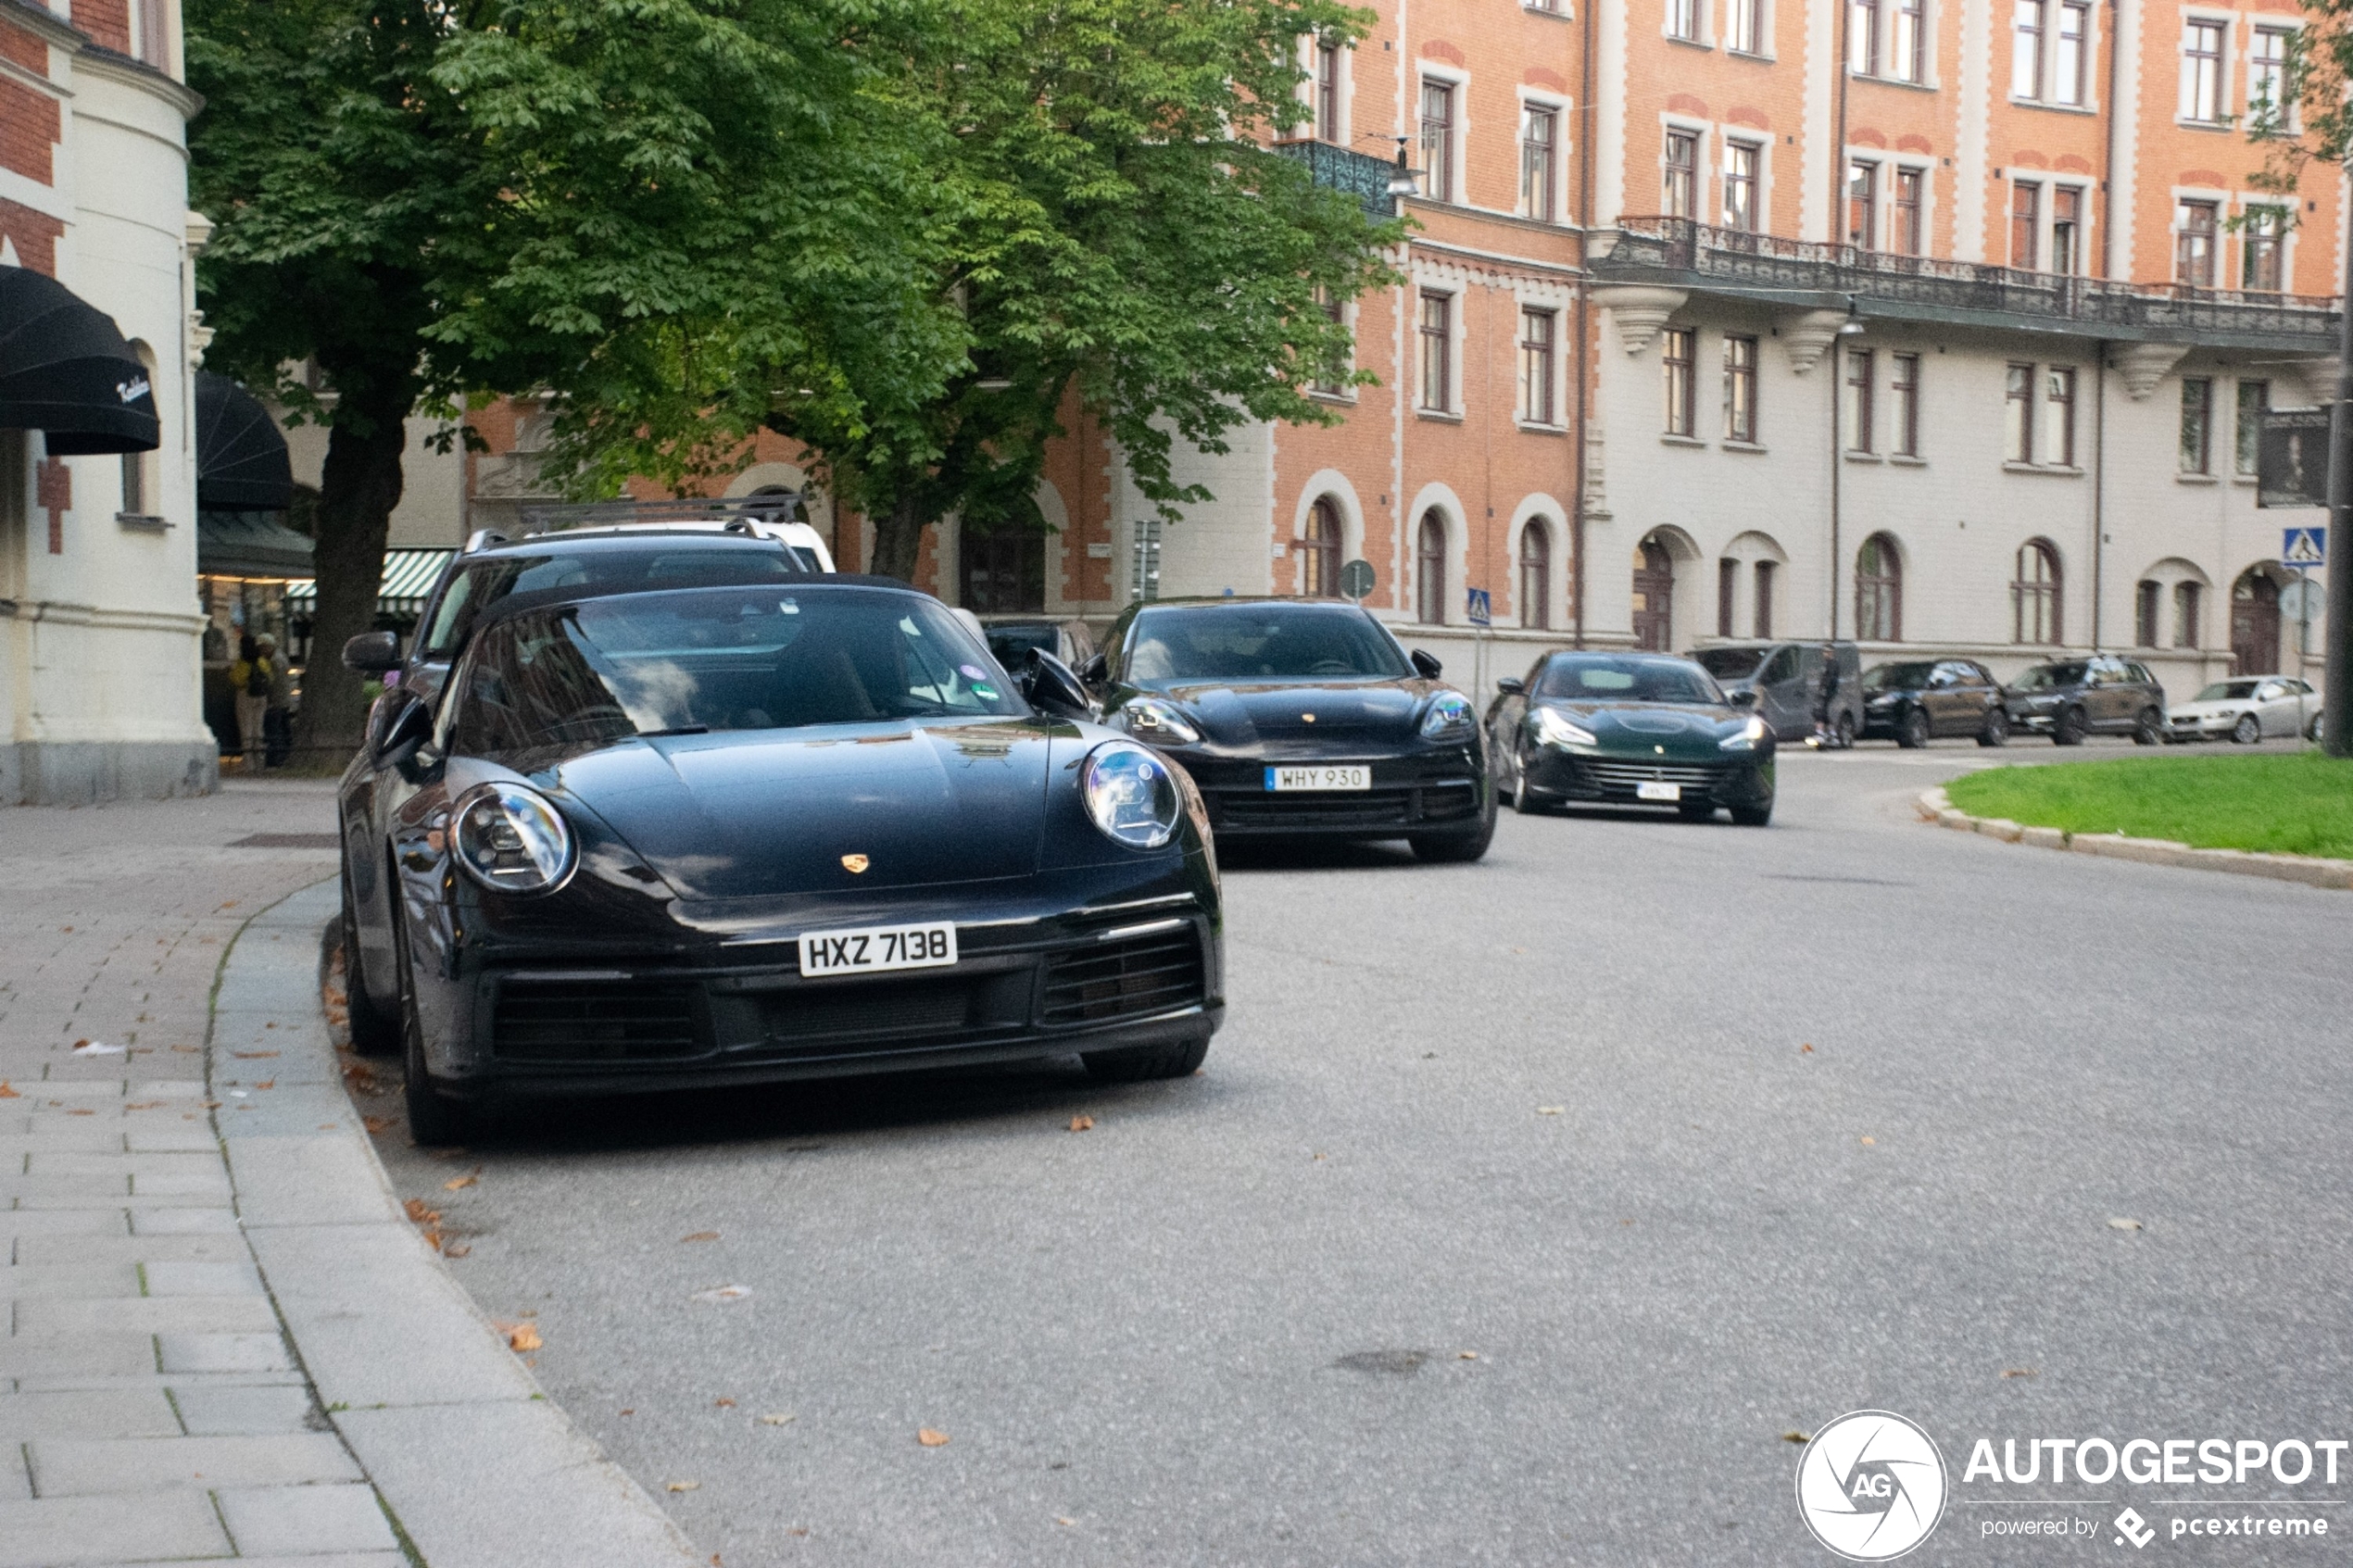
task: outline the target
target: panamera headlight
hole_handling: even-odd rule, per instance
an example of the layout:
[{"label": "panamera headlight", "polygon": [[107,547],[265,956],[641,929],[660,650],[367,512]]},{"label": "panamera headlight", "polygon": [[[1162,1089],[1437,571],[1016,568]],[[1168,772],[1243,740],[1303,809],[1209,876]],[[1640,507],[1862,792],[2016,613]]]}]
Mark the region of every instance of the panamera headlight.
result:
[{"label": "panamera headlight", "polygon": [[1548,708],[1537,709],[1536,721],[1540,737],[1544,743],[1559,746],[1598,745],[1597,737],[1593,733],[1569,720],[1555,710]]},{"label": "panamera headlight", "polygon": [[1082,771],[1081,785],[1088,811],[1098,828],[1108,837],[1133,849],[1156,849],[1167,844],[1176,833],[1183,814],[1182,797],[1170,763],[1133,742],[1116,741],[1099,746],[1088,758]]},{"label": "panamera headlight", "polygon": [[1751,715],[1740,729],[1718,741],[1719,748],[1730,751],[1750,750],[1766,738],[1769,729],[1760,716]]},{"label": "panamera headlight", "polygon": [[1160,698],[1145,696],[1134,698],[1114,713],[1113,721],[1139,740],[1156,745],[1190,745],[1200,742],[1200,731],[1175,704]]},{"label": "panamera headlight", "polygon": [[501,892],[525,894],[547,892],[562,883],[573,866],[576,844],[562,815],[549,801],[533,790],[511,783],[497,782],[481,784],[461,797],[455,806],[453,841],[459,865],[483,886]]},{"label": "panamera headlight", "polygon": [[1420,727],[1420,734],[1427,740],[1466,737],[1475,730],[1476,719],[1470,702],[1460,695],[1450,691],[1441,693],[1432,699]]}]

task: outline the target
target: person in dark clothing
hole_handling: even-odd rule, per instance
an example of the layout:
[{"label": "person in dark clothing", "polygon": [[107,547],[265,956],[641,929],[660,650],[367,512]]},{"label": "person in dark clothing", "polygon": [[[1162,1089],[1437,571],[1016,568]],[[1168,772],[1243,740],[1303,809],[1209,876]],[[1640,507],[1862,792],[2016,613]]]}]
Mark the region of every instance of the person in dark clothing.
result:
[{"label": "person in dark clothing", "polygon": [[1825,644],[1820,650],[1821,667],[1818,680],[1814,708],[1815,733],[1808,743],[1817,747],[1836,747],[1842,744],[1835,726],[1835,713],[1841,678],[1837,650],[1833,645]]}]

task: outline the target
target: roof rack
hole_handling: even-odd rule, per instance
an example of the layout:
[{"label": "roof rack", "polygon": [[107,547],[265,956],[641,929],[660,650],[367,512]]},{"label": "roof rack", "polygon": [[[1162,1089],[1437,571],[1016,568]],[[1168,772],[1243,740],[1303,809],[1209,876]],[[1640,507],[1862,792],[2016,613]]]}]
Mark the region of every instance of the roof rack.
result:
[{"label": "roof rack", "polygon": [[785,524],[806,521],[803,495],[795,492],[773,491],[745,496],[644,499],[625,498],[609,502],[525,504],[520,510],[522,532],[530,535],[581,528],[688,522],[702,523],[719,522],[748,532],[753,523]]}]

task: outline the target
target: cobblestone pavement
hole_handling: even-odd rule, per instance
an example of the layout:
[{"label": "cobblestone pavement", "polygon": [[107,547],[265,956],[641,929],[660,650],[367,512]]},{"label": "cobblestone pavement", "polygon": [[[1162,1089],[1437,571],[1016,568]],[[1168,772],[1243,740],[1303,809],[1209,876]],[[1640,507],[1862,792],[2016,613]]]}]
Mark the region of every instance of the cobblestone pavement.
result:
[{"label": "cobblestone pavement", "polygon": [[289,1348],[231,1205],[230,1182],[205,1095],[208,1005],[222,953],[252,913],[334,870],[332,785],[254,782],[203,800],[0,810],[0,864],[6,865],[8,922],[0,934],[0,1568],[39,1568],[220,1558],[320,1568],[398,1568],[407,1562],[384,1508],[321,1411]]}]

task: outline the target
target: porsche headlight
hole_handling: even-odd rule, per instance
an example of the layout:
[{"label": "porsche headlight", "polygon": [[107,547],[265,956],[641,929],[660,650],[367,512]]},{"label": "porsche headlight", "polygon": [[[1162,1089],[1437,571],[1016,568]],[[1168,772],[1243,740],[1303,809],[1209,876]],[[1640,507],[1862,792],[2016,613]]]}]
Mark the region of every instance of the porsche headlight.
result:
[{"label": "porsche headlight", "polygon": [[1536,722],[1541,740],[1546,744],[1562,746],[1592,746],[1599,743],[1594,734],[1549,708],[1537,709]]},{"label": "porsche headlight", "polygon": [[548,891],[564,882],[575,860],[575,842],[562,816],[549,801],[533,790],[508,782],[487,783],[465,793],[455,805],[452,838],[459,865],[482,886],[505,893],[531,894]]},{"label": "porsche headlight", "polygon": [[1766,738],[1769,729],[1760,716],[1752,715],[1739,730],[1718,741],[1719,748],[1730,751],[1750,750]]},{"label": "porsche headlight", "polygon": [[1441,692],[1432,699],[1420,727],[1420,734],[1427,740],[1466,738],[1476,727],[1475,714],[1467,699],[1454,692]]},{"label": "porsche headlight", "polygon": [[1138,739],[1154,745],[1190,745],[1200,742],[1200,731],[1175,704],[1156,697],[1141,696],[1130,700],[1113,715],[1114,722]]},{"label": "porsche headlight", "polygon": [[1182,816],[1182,798],[1170,764],[1135,743],[1115,741],[1100,746],[1088,757],[1082,771],[1081,786],[1091,820],[1106,836],[1133,849],[1154,849],[1166,845],[1175,834]]}]

